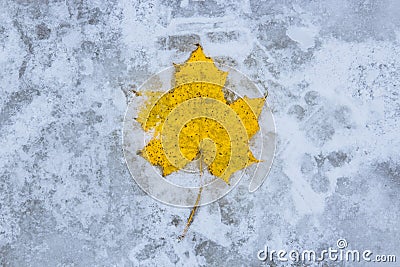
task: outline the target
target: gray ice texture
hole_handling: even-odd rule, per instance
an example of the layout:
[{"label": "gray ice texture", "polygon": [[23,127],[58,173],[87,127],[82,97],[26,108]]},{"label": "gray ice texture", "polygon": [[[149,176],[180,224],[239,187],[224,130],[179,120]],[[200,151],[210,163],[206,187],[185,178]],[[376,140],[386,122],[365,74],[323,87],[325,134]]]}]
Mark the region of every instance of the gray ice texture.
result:
[{"label": "gray ice texture", "polygon": [[[400,256],[400,100],[400,2],[396,0],[375,1],[343,0],[298,1],[262,0],[182,0],[118,1],[0,0],[0,266],[305,266],[399,266]],[[247,191],[248,181],[244,181],[223,199],[200,209],[185,239],[177,243],[190,211],[165,205],[146,195],[135,183],[128,170],[122,153],[122,124],[127,103],[132,97],[131,89],[137,88],[152,75],[171,65],[185,61],[197,42],[202,44],[206,54],[243,72],[263,90],[269,92],[268,101],[275,117],[277,136],[277,153],[269,176],[259,190],[252,194]],[[325,261],[316,263],[268,261],[260,262],[256,253],[266,245],[271,249],[323,250],[329,247],[335,248],[338,238],[346,239],[349,249],[370,250],[377,254],[397,254],[397,263],[361,263]]]}]

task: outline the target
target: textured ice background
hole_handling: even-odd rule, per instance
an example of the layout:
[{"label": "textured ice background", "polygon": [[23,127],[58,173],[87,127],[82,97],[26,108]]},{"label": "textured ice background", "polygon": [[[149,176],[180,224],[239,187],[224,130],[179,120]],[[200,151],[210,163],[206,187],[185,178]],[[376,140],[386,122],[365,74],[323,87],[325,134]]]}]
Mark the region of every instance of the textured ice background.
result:
[{"label": "textured ice background", "polygon": [[[322,249],[334,247],[338,238],[345,238],[351,249],[370,249],[376,254],[396,254],[400,259],[400,100],[400,4],[397,0],[375,1],[324,0],[320,1],[193,1],[105,1],[1,0],[0,8],[0,266],[282,266],[279,262],[259,263],[256,253],[266,245],[273,249]],[[244,72],[264,90],[269,90],[269,102],[274,112],[278,134],[277,155],[269,178],[255,194],[247,193],[248,181],[244,181],[226,197],[200,210],[185,240],[179,243],[176,239],[183,229],[189,210],[170,207],[157,202],[143,193],[130,176],[121,149],[122,122],[131,85],[137,87],[150,76],[175,62],[183,62],[198,41],[202,44],[207,54]],[[324,262],[318,266],[356,266],[352,263]],[[377,266],[364,263],[358,266]]]}]

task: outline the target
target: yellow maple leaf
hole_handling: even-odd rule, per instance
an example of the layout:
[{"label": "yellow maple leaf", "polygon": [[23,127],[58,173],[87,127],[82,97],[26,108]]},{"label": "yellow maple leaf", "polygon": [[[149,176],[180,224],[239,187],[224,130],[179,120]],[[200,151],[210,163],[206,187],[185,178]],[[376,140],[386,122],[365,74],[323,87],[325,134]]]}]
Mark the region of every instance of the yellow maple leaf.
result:
[{"label": "yellow maple leaf", "polygon": [[228,184],[232,174],[258,161],[253,155],[249,147],[249,141],[259,129],[258,119],[266,98],[249,98],[245,96],[232,102],[228,101],[224,93],[224,87],[228,73],[218,69],[211,58],[204,55],[203,48],[199,45],[184,64],[175,64],[174,87],[165,93],[156,91],[146,92],[147,100],[140,109],[137,120],[145,131],[153,131],[153,137],[142,150],[142,156],[153,165],[162,167],[163,177],[183,168],[190,162],[200,156],[202,161],[206,164],[211,174],[222,179]]}]

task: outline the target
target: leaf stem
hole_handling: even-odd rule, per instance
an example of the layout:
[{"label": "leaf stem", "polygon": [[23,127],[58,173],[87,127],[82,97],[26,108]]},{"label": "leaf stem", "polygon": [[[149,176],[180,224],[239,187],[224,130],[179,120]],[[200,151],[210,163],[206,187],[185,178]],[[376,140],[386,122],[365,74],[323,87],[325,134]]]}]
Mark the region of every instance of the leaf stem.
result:
[{"label": "leaf stem", "polygon": [[200,164],[199,169],[200,167],[200,178],[201,186],[200,186],[196,201],[193,208],[192,209],[186,224],[183,232],[178,238],[179,240],[183,240],[187,233],[190,226],[193,221],[194,216],[196,212],[199,207],[200,200],[201,198],[201,194],[203,189],[202,178],[203,174],[202,163],[202,155],[200,151]]}]

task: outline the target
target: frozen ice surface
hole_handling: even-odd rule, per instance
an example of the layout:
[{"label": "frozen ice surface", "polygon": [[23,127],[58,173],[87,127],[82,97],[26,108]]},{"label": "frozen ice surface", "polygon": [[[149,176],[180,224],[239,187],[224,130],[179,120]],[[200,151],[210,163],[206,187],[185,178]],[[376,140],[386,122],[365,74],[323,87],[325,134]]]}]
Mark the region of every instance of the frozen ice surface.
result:
[{"label": "frozen ice surface", "polygon": [[[271,249],[323,249],[336,246],[337,238],[345,238],[351,249],[370,249],[376,254],[395,254],[400,262],[400,124],[400,45],[400,4],[397,0],[379,1],[332,0],[314,1],[197,1],[193,0],[145,1],[2,1],[0,20],[0,266],[286,266],[291,263],[260,263],[255,254],[267,244]],[[244,181],[223,199],[200,209],[186,239],[177,243],[176,238],[183,230],[189,210],[174,208],[157,202],[143,193],[130,176],[121,149],[122,122],[131,87],[136,88],[153,74],[172,64],[183,62],[199,41],[208,55],[245,73],[261,88],[269,92],[269,102],[274,112],[278,135],[277,154],[271,173],[260,189],[253,194],[247,192],[248,181]],[[326,262],[317,266],[366,266],[365,264]],[[399,266],[387,263],[381,266]]]}]

